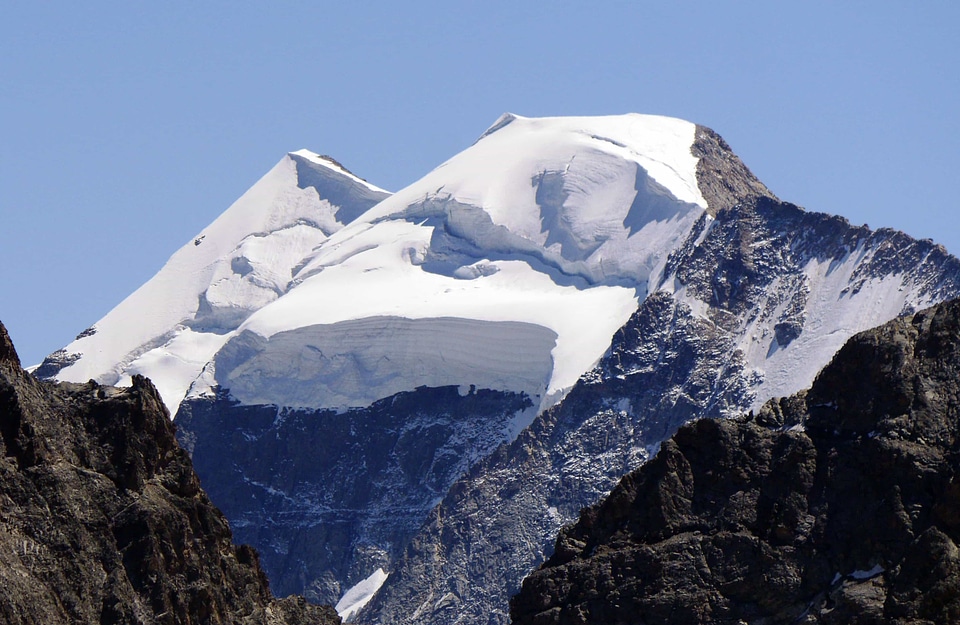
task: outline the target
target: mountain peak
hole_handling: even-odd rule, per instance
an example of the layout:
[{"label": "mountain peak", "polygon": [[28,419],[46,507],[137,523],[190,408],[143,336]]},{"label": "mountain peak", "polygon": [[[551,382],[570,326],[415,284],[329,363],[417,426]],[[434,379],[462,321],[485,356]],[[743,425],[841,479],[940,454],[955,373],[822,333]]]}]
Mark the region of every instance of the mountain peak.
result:
[{"label": "mountain peak", "polygon": [[698,160],[696,174],[699,188],[706,201],[709,213],[714,217],[719,210],[737,205],[752,197],[766,197],[778,199],[747,167],[718,133],[705,126],[696,125],[696,137],[691,149],[693,154]]},{"label": "mountain peak", "polygon": [[12,341],[4,325],[0,321],[0,364],[5,363],[13,364],[18,370],[21,366],[20,360]]},{"label": "mountain peak", "polygon": [[389,192],[372,184],[365,179],[357,175],[346,167],[332,156],[324,154],[319,154],[307,149],[301,149],[288,153],[288,156],[295,159],[304,159],[316,165],[322,165],[338,173],[344,174],[350,178],[365,185],[372,190],[384,193],[389,193]]},{"label": "mountain peak", "polygon": [[[392,196],[361,181],[330,158],[302,150],[289,154],[217,221],[179,251],[158,275],[56,357],[63,379],[117,382],[138,374],[151,377],[178,421],[180,431],[231,504],[237,528],[277,528],[254,536],[290,591],[307,588],[333,602],[381,568],[392,573],[366,611],[379,611],[381,623],[420,604],[419,622],[449,623],[449,610],[484,623],[505,606],[505,594],[535,563],[546,537],[613,486],[613,480],[642,462],[669,433],[689,418],[734,414],[807,385],[851,333],[960,293],[960,261],[891,231],[872,231],[775,200],[715,132],[680,119],[648,115],[531,118],[507,113],[476,142]],[[450,580],[470,580],[456,592],[439,601],[432,593]],[[401,557],[415,531],[428,550]],[[450,543],[442,528],[449,521],[467,529]],[[334,540],[323,529],[329,522],[351,528]],[[288,546],[310,544],[318,549],[287,551]],[[428,516],[443,496],[442,515]]]},{"label": "mountain peak", "polygon": [[504,112],[478,139],[478,141],[489,135],[494,133],[506,126],[518,118],[518,116],[509,112]]},{"label": "mountain peak", "polygon": [[96,332],[82,333],[76,340],[45,360],[42,372],[65,382],[93,379],[105,384],[128,384],[131,376],[139,373],[153,379],[172,414],[195,378],[233,330],[254,311],[275,300],[291,286],[291,278],[301,260],[326,239],[390,194],[349,172],[335,160],[303,149],[289,153],[216,219],[177,251],[157,274],[96,324]]}]

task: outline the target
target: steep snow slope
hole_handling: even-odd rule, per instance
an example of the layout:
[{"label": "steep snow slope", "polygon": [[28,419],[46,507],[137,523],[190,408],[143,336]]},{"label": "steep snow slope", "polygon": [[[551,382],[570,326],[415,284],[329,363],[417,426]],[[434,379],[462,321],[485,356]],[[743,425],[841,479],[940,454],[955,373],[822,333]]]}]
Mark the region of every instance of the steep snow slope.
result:
[{"label": "steep snow slope", "polygon": [[142,374],[152,378],[171,412],[175,411],[190,384],[242,320],[286,291],[297,263],[331,234],[389,194],[355,176],[330,159],[304,150],[290,153],[207,228],[176,252],[154,277],[66,347],[50,357],[35,371],[39,376],[79,382],[94,379],[103,384],[128,383],[131,375]]},{"label": "steep snow slope", "polygon": [[918,241],[888,228],[872,232],[866,227],[853,227],[842,219],[805,211],[793,205],[762,200],[726,210],[696,228],[697,242],[679,249],[671,258],[658,288],[734,337],[728,361],[742,366],[749,379],[753,401],[749,407],[757,408],[769,398],[793,393],[811,383],[817,373],[852,334],[909,313],[950,298],[956,290],[956,260],[930,241]]}]

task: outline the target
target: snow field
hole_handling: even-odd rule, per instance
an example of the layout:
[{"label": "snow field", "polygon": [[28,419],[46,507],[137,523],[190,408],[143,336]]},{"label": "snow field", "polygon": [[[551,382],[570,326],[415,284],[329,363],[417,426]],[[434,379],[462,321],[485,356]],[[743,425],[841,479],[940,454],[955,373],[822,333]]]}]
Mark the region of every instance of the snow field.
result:
[{"label": "snow field", "polygon": [[[544,408],[555,402],[603,355],[614,332],[625,323],[647,291],[646,283],[705,210],[696,179],[696,159],[690,152],[696,126],[682,120],[644,115],[530,119],[506,115],[476,143],[412,185],[370,208],[357,208],[387,195],[329,160],[307,151],[292,152],[204,231],[175,254],[155,277],[97,324],[97,334],[67,346],[83,357],[60,372],[59,379],[98,379],[109,384],[141,372],[155,380],[173,413],[190,386],[199,394],[219,383],[247,401],[313,407],[366,405],[383,396],[423,385],[456,384],[526,392]],[[286,380],[311,381],[315,391],[298,391]],[[257,376],[272,381],[255,389]]]},{"label": "snow field", "polygon": [[[638,304],[635,289],[602,285],[588,289],[559,285],[524,261],[498,261],[485,263],[497,271],[468,280],[427,272],[412,261],[428,243],[432,228],[403,221],[390,221],[359,229],[341,245],[341,237],[334,238],[303,272],[313,274],[279,300],[253,314],[241,327],[266,339],[297,328],[314,328],[311,332],[322,333],[318,327],[371,317],[438,320],[432,327],[454,345],[467,349],[479,376],[485,355],[504,368],[503,375],[493,376],[493,369],[475,380],[468,369],[462,369],[463,379],[451,379],[452,368],[428,374],[424,368],[409,368],[396,374],[405,378],[406,391],[442,378],[448,383],[474,384],[482,388],[530,391],[529,375],[523,375],[511,362],[542,361],[543,356],[519,353],[520,333],[512,332],[505,341],[493,341],[491,322],[516,322],[517,326],[499,325],[497,329],[522,328],[534,338],[534,352],[540,355],[546,345],[542,328],[557,338],[547,351],[553,365],[547,373],[546,390],[540,387],[535,394],[554,401],[603,355],[614,332],[625,323]],[[415,345],[404,333],[429,326],[395,323],[391,333],[379,335],[378,346],[362,346],[363,335],[371,330],[365,324],[338,327],[342,340],[369,354],[371,349],[396,353],[391,344]],[[517,384],[482,386],[497,379],[517,379]],[[456,326],[444,319],[457,318],[473,321]],[[286,404],[287,396],[281,394],[268,403]],[[442,346],[438,336],[433,339],[436,349]],[[511,352],[499,352],[499,345]]]},{"label": "snow field", "polygon": [[347,622],[369,602],[386,580],[389,575],[379,568],[366,578],[347,591],[336,605],[335,609],[343,621]]},{"label": "snow field", "polygon": [[850,337],[859,332],[879,325],[897,317],[907,303],[918,304],[911,290],[903,288],[903,276],[896,275],[867,279],[857,292],[853,292],[851,278],[858,265],[864,261],[862,249],[853,251],[841,262],[811,260],[804,269],[810,290],[805,313],[806,320],[801,335],[784,348],[775,349],[765,360],[760,357],[760,350],[765,356],[769,349],[770,340],[766,342],[767,350],[763,349],[763,341],[747,354],[749,362],[763,369],[765,378],[754,406],[758,408],[771,397],[787,396],[810,386],[819,372]]}]

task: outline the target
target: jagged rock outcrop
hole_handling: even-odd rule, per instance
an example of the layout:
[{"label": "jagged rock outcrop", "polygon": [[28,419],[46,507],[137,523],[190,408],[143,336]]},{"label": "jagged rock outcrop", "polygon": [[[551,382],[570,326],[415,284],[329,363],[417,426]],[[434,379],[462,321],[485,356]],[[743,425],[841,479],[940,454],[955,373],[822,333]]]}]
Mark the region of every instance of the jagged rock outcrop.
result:
[{"label": "jagged rock outcrop", "polygon": [[955,300],[854,336],[804,393],[767,403],[757,414],[729,420],[702,419],[680,429],[645,466],[626,476],[604,502],[584,510],[576,524],[561,531],[553,556],[523,583],[522,591],[510,603],[514,625],[602,623],[924,624],[960,623],[960,302]]},{"label": "jagged rock outcrop", "polygon": [[255,551],[247,546],[234,546],[227,521],[202,491],[187,454],[175,443],[175,430],[155,388],[146,378],[135,376],[131,388],[121,389],[97,385],[40,382],[23,370],[6,330],[0,324],[0,622],[19,625],[43,625],[96,623],[179,624],[223,623],[278,625],[339,623],[331,608],[309,605],[301,598],[273,599]]},{"label": "jagged rock outcrop", "polygon": [[696,174],[699,189],[707,203],[708,212],[715,216],[718,211],[757,197],[777,198],[743,163],[721,136],[708,127],[697,125],[691,152],[698,158]]}]

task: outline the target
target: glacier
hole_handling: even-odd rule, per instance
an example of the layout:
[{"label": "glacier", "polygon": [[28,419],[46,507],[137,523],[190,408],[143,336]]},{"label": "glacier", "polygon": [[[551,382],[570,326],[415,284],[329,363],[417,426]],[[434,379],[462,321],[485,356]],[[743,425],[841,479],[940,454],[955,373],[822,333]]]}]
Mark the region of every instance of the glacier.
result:
[{"label": "glacier", "polygon": [[[249,400],[286,406],[358,407],[402,390],[453,383],[525,392],[543,409],[553,404],[604,354],[613,333],[624,324],[646,293],[647,282],[707,208],[696,182],[696,159],[690,152],[696,126],[681,120],[655,116],[529,119],[506,113],[471,147],[393,196],[305,149],[288,155],[217,220],[178,251],[155,277],[92,327],[97,331],[64,347],[70,363],[53,372],[57,379],[122,384],[137,373],[154,379],[172,414],[187,394],[197,397],[222,381],[215,365],[230,360],[229,382]],[[513,322],[510,353],[489,355],[505,367],[486,376],[396,358],[418,343],[417,334],[437,333],[437,344],[462,342],[469,334],[452,332],[447,318],[470,319],[478,340],[486,333],[485,323]],[[285,378],[327,386],[326,377],[343,383],[342,363],[326,368],[309,363],[313,338],[332,332],[363,347],[322,362],[352,359],[354,388],[363,386],[363,376],[392,378],[386,387],[305,397],[280,381]],[[234,361],[252,335],[266,340],[246,367],[275,382],[261,385],[255,397],[236,381],[244,365]],[[434,319],[434,324],[397,324],[370,342],[366,324],[345,323],[369,318]],[[517,373],[518,362],[551,360],[543,380]],[[545,355],[541,335],[546,331],[557,336]],[[526,341],[534,352],[522,354],[516,347]],[[521,339],[518,328],[528,328],[531,336]]]},{"label": "glacier", "polygon": [[288,154],[210,225],[179,249],[156,275],[68,345],[38,366],[37,375],[68,381],[96,380],[105,384],[125,384],[138,373],[153,380],[172,414],[196,378],[241,322],[254,311],[277,299],[289,288],[292,271],[303,257],[354,217],[388,196],[387,192],[360,179],[329,158],[302,150]]}]

